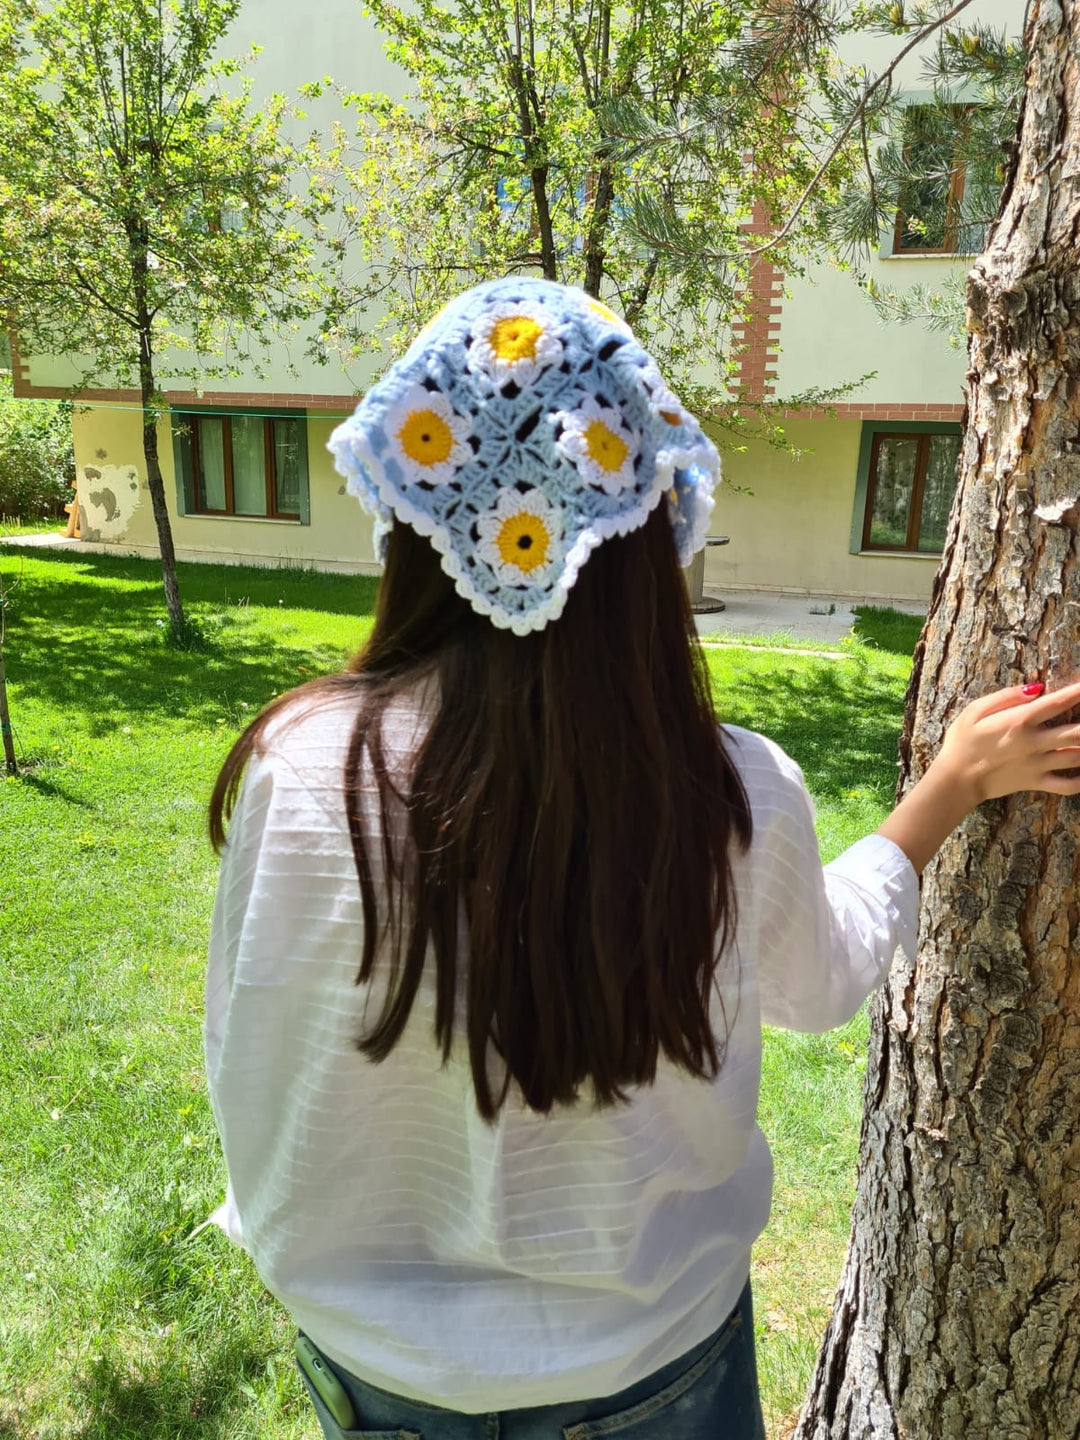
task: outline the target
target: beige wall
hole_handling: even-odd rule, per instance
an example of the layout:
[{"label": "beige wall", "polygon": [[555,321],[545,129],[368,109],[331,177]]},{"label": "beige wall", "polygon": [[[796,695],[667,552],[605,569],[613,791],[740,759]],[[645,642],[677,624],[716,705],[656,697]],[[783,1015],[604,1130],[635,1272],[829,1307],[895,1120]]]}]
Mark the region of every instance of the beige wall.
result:
[{"label": "beige wall", "polygon": [[[792,446],[805,451],[798,460],[763,443],[752,443],[745,454],[723,453],[724,482],[717,491],[710,533],[730,535],[730,545],[707,550],[705,582],[710,588],[787,590],[802,593],[918,601],[927,601],[939,558],[849,554],[862,423],[852,420],[791,421],[786,427]],[[748,487],[754,494],[733,493],[736,486]]]},{"label": "beige wall", "polygon": [[[966,352],[951,345],[946,337],[917,324],[882,323],[852,274],[824,264],[811,267],[806,277],[793,282],[783,303],[775,384],[777,397],[795,396],[813,388],[830,388],[848,384],[874,372],[874,377],[840,399],[840,403],[962,405]],[[975,258],[895,257],[876,256],[866,267],[884,290],[906,290],[915,284],[936,285],[951,273],[966,271]]]},{"label": "beige wall", "polygon": [[[227,559],[259,564],[316,564],[340,569],[376,570],[371,520],[352,496],[346,494],[325,447],[336,420],[310,416],[307,424],[311,525],[276,520],[178,515],[170,425],[166,416],[159,425],[159,450],[175,546],[180,558]],[[156,554],[156,534],[143,460],[140,412],[136,409],[101,405],[81,408],[74,418],[75,457],[84,537]]]},{"label": "beige wall", "polygon": [[[731,536],[729,546],[710,548],[706,557],[706,583],[710,588],[784,590],[801,593],[918,601],[928,600],[938,558],[849,554],[861,429],[860,422],[845,420],[790,421],[787,430],[793,447],[804,452],[798,459],[763,443],[752,443],[745,454],[723,454],[724,472],[710,531]],[[269,520],[178,516],[169,420],[162,420],[159,439],[166,494],[179,557],[263,564],[308,564],[344,570],[376,571],[370,520],[334,470],[325,443],[336,421],[308,417],[311,525]],[[77,413],[74,424],[79,497],[85,537],[150,554],[156,553],[156,535],[146,482],[138,411],[97,405]],[[735,487],[747,487],[753,494],[735,493]]]}]

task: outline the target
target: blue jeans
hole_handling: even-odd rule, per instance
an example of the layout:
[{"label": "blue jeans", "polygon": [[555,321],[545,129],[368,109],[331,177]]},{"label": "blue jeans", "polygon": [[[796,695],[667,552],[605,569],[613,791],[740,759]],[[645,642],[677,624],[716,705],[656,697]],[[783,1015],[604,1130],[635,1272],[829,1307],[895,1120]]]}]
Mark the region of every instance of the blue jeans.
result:
[{"label": "blue jeans", "polygon": [[368,1384],[328,1361],[353,1403],[358,1428],[342,1430],[304,1377],[327,1440],[594,1440],[746,1440],[765,1440],[756,1371],[751,1294],[749,1280],[739,1301],[720,1329],[686,1354],[636,1384],[611,1397],[485,1414],[465,1414],[395,1396]]}]

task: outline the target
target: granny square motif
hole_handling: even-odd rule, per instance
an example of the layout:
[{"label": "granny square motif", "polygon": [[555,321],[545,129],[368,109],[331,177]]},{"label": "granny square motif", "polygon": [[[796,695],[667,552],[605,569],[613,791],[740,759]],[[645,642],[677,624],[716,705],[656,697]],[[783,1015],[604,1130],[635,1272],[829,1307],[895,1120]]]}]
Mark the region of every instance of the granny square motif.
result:
[{"label": "granny square motif", "polygon": [[475,287],[453,300],[421,331],[406,354],[364,395],[353,416],[335,429],[328,444],[349,491],[376,517],[376,542],[382,555],[393,516],[429,538],[461,596],[498,627],[525,635],[558,617],[581,567],[601,541],[639,528],[659,503],[666,503],[682,565],[703,546],[720,467],[716,448],[666,385],[656,365],[625,324],[607,307],[578,290],[535,279],[504,279]]}]

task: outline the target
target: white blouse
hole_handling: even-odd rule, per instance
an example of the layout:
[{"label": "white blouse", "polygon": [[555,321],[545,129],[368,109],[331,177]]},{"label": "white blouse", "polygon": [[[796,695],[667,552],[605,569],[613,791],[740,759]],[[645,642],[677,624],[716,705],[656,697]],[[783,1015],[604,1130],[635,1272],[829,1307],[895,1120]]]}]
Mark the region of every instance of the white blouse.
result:
[{"label": "white blouse", "polygon": [[[360,897],[343,802],[341,775],[356,702],[336,700],[285,728],[276,723],[245,777],[222,863],[210,946],[205,1041],[209,1088],[229,1174],[227,1198],[213,1218],[250,1253],[264,1283],[327,1356],[374,1385],[407,1397],[473,1413],[615,1394],[678,1357],[716,1329],[734,1305],[749,1273],[751,1245],[768,1221],[773,1173],[767,1143],[756,1123],[763,1024],[819,1032],[847,1020],[884,976],[896,947],[914,952],[919,882],[905,854],[883,836],[864,838],[822,871],[814,833],[812,806],[798,766],[771,741],[743,729],[725,729],[752,807],[754,838],[749,854],[733,859],[739,918],[736,940],[717,972],[717,998],[729,1025],[726,1060],[715,1082],[695,1080],[662,1061],[657,1080],[619,1108],[599,1109],[586,1101],[543,1117],[509,1101],[491,1126],[477,1114],[464,1045],[443,1065],[433,1038],[433,987],[422,984],[405,1033],[386,1061],[376,1066],[355,1049],[371,987],[355,985],[364,935]],[[387,762],[406,771],[424,721],[419,706],[399,705],[386,716]],[[367,833],[378,834],[378,801],[371,775],[365,797]]]}]

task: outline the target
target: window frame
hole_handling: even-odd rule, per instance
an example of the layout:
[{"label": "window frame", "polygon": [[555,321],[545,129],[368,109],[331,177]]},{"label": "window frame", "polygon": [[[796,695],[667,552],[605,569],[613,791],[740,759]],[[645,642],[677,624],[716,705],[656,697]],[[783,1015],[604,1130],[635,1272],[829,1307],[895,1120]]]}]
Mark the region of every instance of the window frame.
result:
[{"label": "window frame", "polygon": [[[958,132],[955,147],[946,206],[943,246],[909,245],[901,244],[908,216],[903,204],[903,186],[899,187],[896,196],[896,209],[893,225],[883,238],[882,250],[883,258],[895,259],[912,258],[954,258],[979,252],[958,249],[961,213],[967,178],[967,167],[956,156],[961,144]],[[932,92],[912,92],[904,111],[905,118],[909,111],[928,108],[933,104]],[[977,108],[977,100],[959,100],[953,107],[958,119],[958,130],[966,121],[967,115]],[[906,157],[908,145],[905,141],[903,151]]]},{"label": "window frame", "polygon": [[[853,512],[850,553],[865,556],[888,556],[938,561],[942,552],[920,550],[909,545],[913,535],[917,545],[929,452],[929,439],[936,435],[962,436],[964,428],[957,422],[889,421],[863,422]],[[916,471],[908,520],[907,544],[902,546],[870,545],[869,536],[876,471],[874,467],[882,439],[924,437],[926,442],[917,452]]]},{"label": "window frame", "polygon": [[[190,468],[184,465],[177,426],[173,426],[177,487],[182,504],[181,514],[194,518],[213,518],[243,521],[273,521],[281,523],[307,524],[309,503],[305,497],[308,483],[306,411],[260,408],[254,417],[250,409],[238,407],[185,407],[172,411],[174,417],[191,421],[188,449]],[[264,513],[251,514],[236,511],[234,495],[231,422],[233,418],[262,418],[264,477],[266,508]],[[282,420],[295,421],[301,428],[301,492],[299,510],[285,511],[277,509],[277,470],[273,431],[274,422]],[[207,506],[201,470],[199,424],[200,420],[219,420],[223,422],[223,460],[226,509],[218,509]]]}]

